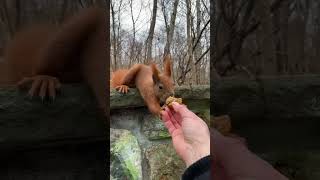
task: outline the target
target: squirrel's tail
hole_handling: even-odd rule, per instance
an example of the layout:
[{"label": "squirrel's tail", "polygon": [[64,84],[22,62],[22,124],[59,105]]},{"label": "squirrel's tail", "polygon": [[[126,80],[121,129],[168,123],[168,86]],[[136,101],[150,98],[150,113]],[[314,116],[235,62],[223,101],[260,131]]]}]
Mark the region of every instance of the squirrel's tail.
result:
[{"label": "squirrel's tail", "polygon": [[119,69],[112,73],[110,82],[110,86],[111,88],[115,88],[117,86],[122,85],[121,83],[123,78],[124,78],[128,71],[128,69]]}]

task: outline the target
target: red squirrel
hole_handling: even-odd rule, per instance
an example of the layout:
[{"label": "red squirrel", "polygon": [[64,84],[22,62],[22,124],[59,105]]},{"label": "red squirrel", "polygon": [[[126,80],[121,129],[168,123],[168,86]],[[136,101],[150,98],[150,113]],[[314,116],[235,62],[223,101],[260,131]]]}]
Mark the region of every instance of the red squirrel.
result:
[{"label": "red squirrel", "polygon": [[162,74],[154,63],[150,65],[136,64],[129,69],[120,69],[112,73],[112,76],[110,82],[111,87],[117,90],[122,93],[127,93],[129,88],[136,88],[139,90],[140,94],[144,100],[149,110],[152,114],[159,115],[161,110],[161,104],[165,103],[166,99],[174,94],[174,84],[173,80],[171,76],[171,64],[170,55],[166,55],[164,61],[164,70]]},{"label": "red squirrel", "polygon": [[42,99],[48,96],[54,99],[56,95],[56,90],[60,88],[61,83],[72,83],[85,82],[92,90],[98,102],[99,109],[103,111],[106,116],[107,108],[106,104],[108,93],[107,83],[102,83],[107,81],[107,63],[109,63],[109,58],[107,55],[107,43],[108,39],[106,29],[108,22],[104,10],[96,7],[84,8],[78,13],[68,19],[58,26],[46,24],[37,25],[33,25],[23,29],[15,34],[13,38],[7,45],[4,55],[8,69],[7,75],[1,74],[1,76],[8,76],[7,81],[1,83],[8,85],[16,85],[19,87],[24,87],[31,82],[31,87],[29,90],[29,96],[39,95]]}]

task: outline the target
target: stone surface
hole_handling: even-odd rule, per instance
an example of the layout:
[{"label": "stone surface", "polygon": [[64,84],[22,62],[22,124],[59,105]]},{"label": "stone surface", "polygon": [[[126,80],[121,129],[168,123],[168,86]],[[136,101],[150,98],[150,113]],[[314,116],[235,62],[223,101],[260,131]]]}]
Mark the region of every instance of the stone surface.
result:
[{"label": "stone surface", "polygon": [[107,150],[106,141],[105,141],[95,142],[59,146],[46,148],[39,148],[20,151],[15,151],[13,150],[6,152],[1,151],[0,158],[1,163],[0,166],[0,180],[61,180],[65,179],[74,180],[93,180],[108,179],[106,171],[107,163],[105,159]]},{"label": "stone surface", "polygon": [[148,163],[149,171],[149,176],[150,180],[177,180],[181,179],[181,176],[185,169],[185,165],[183,161],[178,157],[171,143],[167,143],[165,144],[161,144],[152,146],[146,150],[145,156]]},{"label": "stone surface", "polygon": [[195,86],[182,86],[176,87],[175,91],[175,95],[176,97],[180,97],[184,99],[194,99],[192,100],[199,99],[210,99],[210,86],[208,85],[199,85]]},{"label": "stone surface", "polygon": [[150,140],[152,140],[165,139],[170,137],[170,135],[163,122],[157,117],[150,114],[144,116],[143,124],[142,126],[142,130],[145,136]]},{"label": "stone surface", "polygon": [[10,88],[0,88],[0,149],[7,149],[24,146],[37,146],[54,142],[70,141],[91,138],[102,138],[106,137],[105,124],[100,118],[98,120],[95,100],[88,89],[81,85],[76,84],[74,85],[64,85],[54,102],[48,100],[43,102],[39,97],[34,97],[34,99],[29,99],[26,91],[20,91]]},{"label": "stone surface", "polygon": [[[67,143],[75,139],[80,140],[82,139],[86,141],[88,137],[101,139],[107,136],[104,130],[105,126],[104,122],[97,118],[97,114],[95,100],[87,87],[80,84],[72,84],[68,85],[63,85],[61,90],[54,102],[49,100],[42,102],[37,96],[32,99],[28,98],[25,91],[21,92],[9,87],[0,87],[0,149],[7,149],[19,147],[26,147],[43,145],[63,139]],[[122,114],[126,112],[122,109],[129,109],[146,108],[139,94],[136,89],[130,89],[130,93],[126,95],[121,94],[111,90],[111,99],[110,103],[112,111],[120,108]],[[209,102],[209,86],[196,86],[189,89],[186,87],[177,87],[177,96],[181,96],[190,106],[198,104],[198,107],[203,107],[203,100]],[[168,136],[159,123],[154,129],[160,132],[150,132],[148,136],[152,139],[157,136],[161,138]],[[61,140],[59,143],[63,143]]]},{"label": "stone surface", "polygon": [[111,154],[110,161],[110,173],[113,178],[121,180],[122,179],[127,179],[138,180],[142,179],[142,171],[141,162],[142,160],[141,155],[141,151],[137,140],[133,134],[129,130],[115,129],[110,128],[110,156]]},{"label": "stone surface", "polygon": [[[114,90],[110,90],[110,103],[111,109],[115,109],[133,107],[140,107],[145,106],[143,100],[138,92],[138,90],[134,88],[131,88],[128,94],[122,94]],[[206,99],[209,100],[210,98],[210,86],[206,85],[202,85],[204,86],[193,86],[190,88],[189,86],[185,86],[177,87],[175,91],[175,95],[176,97],[180,97],[184,99],[195,100],[202,100]]]},{"label": "stone surface", "polygon": [[128,93],[126,94],[119,93],[119,92],[113,89],[110,90],[110,105],[111,109],[115,109],[133,107],[139,107],[144,106],[144,102],[139,93],[137,89],[133,88],[130,88]]},{"label": "stone surface", "polygon": [[279,118],[320,118],[320,76],[311,76],[273,77],[263,78],[258,81],[256,80],[244,80],[224,79],[217,81],[213,81],[212,84],[214,84],[211,89],[213,97],[212,105],[214,104],[213,112],[215,115],[228,114],[233,118],[240,119],[258,119],[262,117],[268,119]]},{"label": "stone surface", "polygon": [[[319,126],[320,110],[319,106],[320,76],[306,76],[302,77],[280,78],[266,78],[259,81],[223,80],[214,82],[212,91],[214,107],[212,110],[215,115],[230,114],[233,127],[237,133],[246,138],[250,149],[256,153],[285,152],[301,152],[301,155],[288,155],[281,153],[266,159],[295,180],[306,179],[319,179],[320,174],[319,141],[320,135]],[[54,103],[43,102],[39,99],[30,100],[24,94],[8,88],[0,88],[0,140],[1,162],[5,162],[0,175],[0,179],[8,179],[8,174],[17,179],[19,174],[26,179],[36,176],[44,180],[48,175],[57,174],[62,178],[73,177],[78,180],[81,173],[82,179],[100,179],[98,175],[104,171],[96,168],[104,166],[99,162],[96,166],[91,160],[96,151],[89,151],[92,146],[88,149],[80,145],[83,154],[75,155],[75,150],[66,150],[65,155],[49,151],[60,143],[65,144],[89,142],[101,138],[105,141],[105,125],[96,118],[94,99],[86,88],[80,85],[64,86],[61,92]],[[143,180],[156,179],[179,179],[183,170],[183,162],[176,156],[162,123],[156,119],[151,118],[140,96],[135,89],[131,89],[132,94],[124,95],[111,91],[111,127],[129,129],[132,133],[130,138],[136,138],[136,144],[143,150],[142,163]],[[210,99],[209,85],[201,87],[179,87],[175,96],[182,97],[189,108],[204,119],[208,120]],[[129,177],[129,171],[121,166],[121,159],[114,155],[111,164],[113,170],[119,172],[112,175],[112,178]],[[15,152],[13,147],[20,147],[25,147],[48,148],[40,153],[36,151],[27,156],[24,148],[21,152],[21,156],[15,153],[7,154],[4,150]],[[26,164],[31,165],[28,171],[20,171]],[[10,170],[9,174],[6,168],[9,163]],[[70,164],[61,164],[67,160]],[[46,175],[45,170],[52,170]],[[87,168],[83,162],[88,163]],[[80,157],[86,158],[85,162]],[[34,159],[37,155],[40,159]],[[133,100],[127,99],[132,96]]]}]

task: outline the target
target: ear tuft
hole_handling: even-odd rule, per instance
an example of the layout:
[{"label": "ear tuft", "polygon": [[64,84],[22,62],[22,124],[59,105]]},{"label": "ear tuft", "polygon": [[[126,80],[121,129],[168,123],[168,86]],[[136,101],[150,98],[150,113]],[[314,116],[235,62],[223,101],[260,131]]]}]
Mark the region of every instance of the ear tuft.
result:
[{"label": "ear tuft", "polygon": [[168,54],[165,56],[164,63],[164,74],[169,77],[171,77],[171,58],[170,54]]},{"label": "ear tuft", "polygon": [[153,63],[150,65],[152,70],[152,74],[153,80],[155,84],[159,82],[160,81],[159,74],[160,73],[156,65],[156,64]]}]

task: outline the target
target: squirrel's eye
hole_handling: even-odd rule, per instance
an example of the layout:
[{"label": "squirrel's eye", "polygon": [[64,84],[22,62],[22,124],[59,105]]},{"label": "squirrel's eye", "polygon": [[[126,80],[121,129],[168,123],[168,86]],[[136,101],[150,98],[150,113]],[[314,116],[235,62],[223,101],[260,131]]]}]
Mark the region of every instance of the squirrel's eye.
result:
[{"label": "squirrel's eye", "polygon": [[163,86],[161,85],[160,84],[159,89],[163,89]]}]

